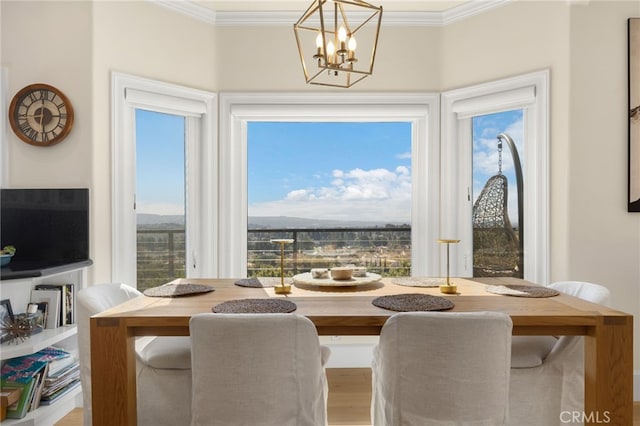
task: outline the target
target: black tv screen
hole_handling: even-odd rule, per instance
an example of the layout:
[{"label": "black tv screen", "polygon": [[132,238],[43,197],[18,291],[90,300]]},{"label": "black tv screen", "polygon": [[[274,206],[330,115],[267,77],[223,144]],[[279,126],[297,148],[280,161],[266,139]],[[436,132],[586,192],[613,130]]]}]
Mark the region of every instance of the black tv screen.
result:
[{"label": "black tv screen", "polygon": [[55,266],[89,259],[89,193],[87,188],[67,188],[65,189],[1,189],[0,210],[0,248],[11,244],[17,250],[10,263],[12,269]]}]

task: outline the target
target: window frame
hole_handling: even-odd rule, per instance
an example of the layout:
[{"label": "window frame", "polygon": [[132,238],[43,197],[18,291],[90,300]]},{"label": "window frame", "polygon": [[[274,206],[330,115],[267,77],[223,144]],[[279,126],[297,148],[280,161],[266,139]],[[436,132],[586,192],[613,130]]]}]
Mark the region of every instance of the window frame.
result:
[{"label": "window frame", "polygon": [[216,136],[217,130],[217,94],[117,72],[111,74],[112,104],[112,280],[116,282],[136,283],[136,231],[135,200],[136,165],[135,140],[135,109],[143,109],[185,117],[186,221],[185,227],[186,249],[185,257],[187,277],[216,277],[215,255],[217,251],[216,240],[208,237],[217,233],[217,187],[214,173],[217,162]]},{"label": "window frame", "polygon": [[549,74],[548,69],[514,77],[443,92],[441,101],[442,157],[442,230],[444,238],[459,238],[461,243],[451,247],[452,255],[450,263],[452,276],[473,276],[472,201],[470,195],[472,187],[472,140],[471,117],[516,109],[524,109],[524,199],[524,279],[543,284],[549,283]]},{"label": "window frame", "polygon": [[395,94],[352,93],[348,94],[330,93],[230,93],[220,93],[220,171],[219,204],[226,207],[220,213],[218,246],[226,248],[218,256],[219,276],[231,278],[245,275],[247,268],[247,212],[248,208],[247,183],[247,122],[253,121],[412,121],[412,274],[417,275],[431,275],[439,273],[440,256],[437,240],[439,234],[440,154],[439,132],[440,94],[427,93]]}]

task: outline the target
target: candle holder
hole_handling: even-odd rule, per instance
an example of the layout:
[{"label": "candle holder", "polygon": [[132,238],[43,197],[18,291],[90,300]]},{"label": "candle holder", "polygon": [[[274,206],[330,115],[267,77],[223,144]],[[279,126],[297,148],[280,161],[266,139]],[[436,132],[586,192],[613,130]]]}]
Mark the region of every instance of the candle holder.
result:
[{"label": "candle holder", "polygon": [[446,281],[444,285],[439,286],[441,292],[447,294],[457,294],[457,285],[451,283],[450,278],[449,248],[451,243],[459,243],[461,240],[453,239],[439,239],[438,243],[447,245],[446,270],[447,270]]},{"label": "candle holder", "polygon": [[281,281],[280,286],[275,286],[274,290],[276,294],[287,294],[291,293],[291,285],[285,285],[284,280],[284,245],[292,243],[295,241],[292,239],[271,239],[270,242],[280,244],[280,257]]}]

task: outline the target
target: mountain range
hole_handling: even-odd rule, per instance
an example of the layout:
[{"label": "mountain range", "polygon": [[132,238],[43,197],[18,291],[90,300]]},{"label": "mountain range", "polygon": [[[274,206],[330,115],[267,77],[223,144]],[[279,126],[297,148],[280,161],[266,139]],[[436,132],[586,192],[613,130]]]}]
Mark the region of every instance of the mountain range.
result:
[{"label": "mountain range", "polygon": [[[368,221],[348,220],[335,220],[315,219],[281,216],[267,216],[263,217],[248,217],[248,229],[264,229],[303,228],[338,228],[369,227],[383,227],[388,224],[399,226],[409,224]],[[137,214],[137,226],[150,228],[184,227],[184,216],[176,215]]]}]

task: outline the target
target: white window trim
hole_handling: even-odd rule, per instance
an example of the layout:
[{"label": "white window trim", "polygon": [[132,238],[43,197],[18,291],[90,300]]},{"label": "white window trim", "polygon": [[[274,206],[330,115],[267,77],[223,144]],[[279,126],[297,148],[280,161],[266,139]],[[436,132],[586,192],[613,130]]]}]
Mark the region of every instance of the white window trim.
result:
[{"label": "white window trim", "polygon": [[215,277],[217,268],[215,257],[217,251],[216,240],[211,237],[217,233],[218,194],[215,178],[215,166],[218,162],[215,142],[217,130],[216,94],[117,72],[113,72],[111,77],[112,99],[112,281],[132,284],[136,282],[136,220],[134,207],[135,187],[135,109],[140,108],[160,112],[186,116],[185,122],[187,186],[186,196],[188,201],[186,235],[187,277]]},{"label": "white window trim", "polygon": [[412,272],[415,276],[439,274],[440,255],[437,243],[439,220],[440,151],[439,140],[439,95],[427,93],[410,94],[332,93],[311,94],[307,93],[221,93],[220,98],[220,169],[219,204],[225,208],[219,212],[218,247],[225,247],[225,251],[219,252],[218,263],[220,277],[240,277],[246,275],[247,263],[247,213],[248,209],[247,190],[247,122],[252,121],[354,121],[409,121],[413,122],[412,152]]},{"label": "white window trim", "polygon": [[473,200],[470,199],[472,145],[471,138],[471,117],[515,109],[525,109],[524,131],[526,140],[524,156],[524,249],[525,253],[524,278],[530,281],[545,284],[549,281],[549,70],[544,70],[515,77],[449,91],[442,94],[442,193],[442,238],[460,238],[460,244],[452,246],[451,273],[458,276],[472,276],[472,225],[471,216]]}]

